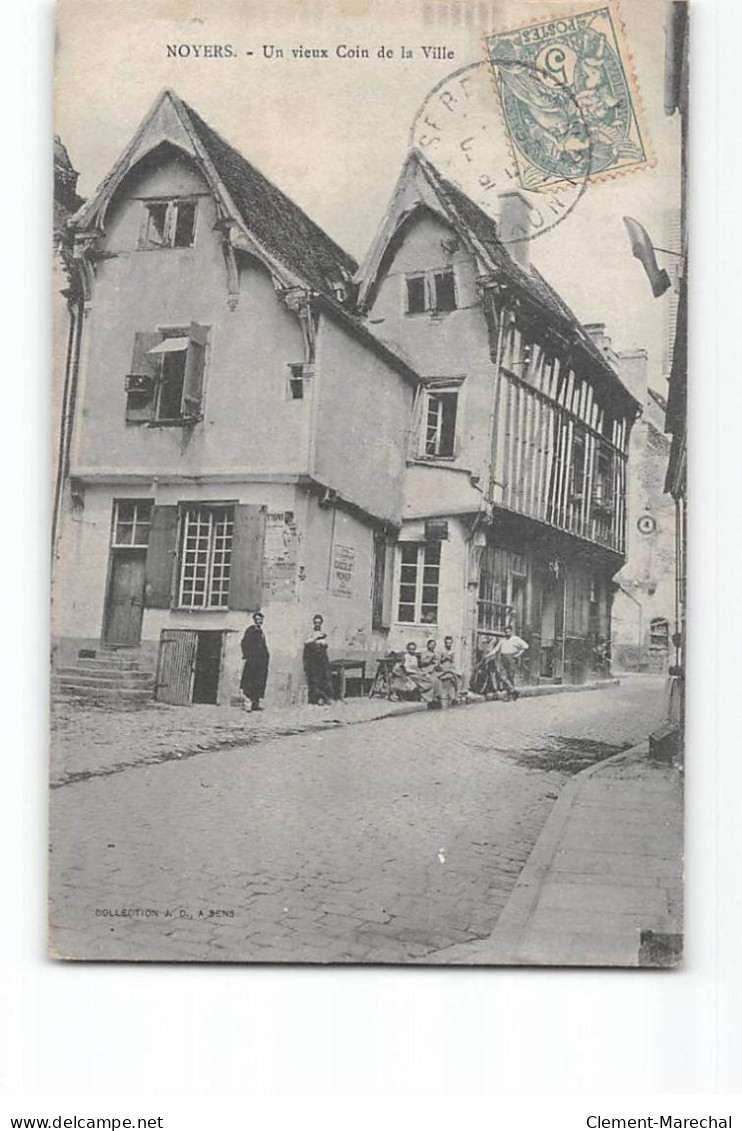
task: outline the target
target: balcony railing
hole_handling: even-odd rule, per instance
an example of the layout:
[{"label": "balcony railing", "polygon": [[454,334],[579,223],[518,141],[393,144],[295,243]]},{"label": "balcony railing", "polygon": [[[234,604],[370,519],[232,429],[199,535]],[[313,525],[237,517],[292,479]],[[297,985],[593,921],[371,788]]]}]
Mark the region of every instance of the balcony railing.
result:
[{"label": "balcony railing", "polygon": [[499,375],[496,402],[492,502],[623,554],[625,548],[626,454],[584,421],[520,378],[503,369]]}]

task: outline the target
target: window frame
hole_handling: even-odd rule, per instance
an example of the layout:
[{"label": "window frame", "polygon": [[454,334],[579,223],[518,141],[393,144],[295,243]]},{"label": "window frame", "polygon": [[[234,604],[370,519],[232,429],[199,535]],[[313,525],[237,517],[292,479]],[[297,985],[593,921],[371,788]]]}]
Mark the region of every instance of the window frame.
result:
[{"label": "window frame", "polygon": [[[403,302],[404,315],[413,317],[423,315],[442,317],[459,309],[459,292],[457,275],[454,264],[416,271],[404,272],[402,277],[404,281]],[[436,278],[450,275],[452,287],[453,306],[444,308],[438,306],[438,291]],[[423,307],[419,310],[410,310],[410,301],[409,282],[420,280],[423,285]]]},{"label": "window frame", "polygon": [[[408,627],[437,627],[440,608],[443,543],[436,541],[406,541],[398,544],[397,553],[397,574],[395,590],[395,624]],[[422,620],[423,607],[432,605],[432,602],[423,600],[424,588],[436,588],[435,620]],[[415,586],[414,601],[402,601],[402,586]],[[409,606],[413,607],[414,620],[402,620],[400,614],[402,606]],[[414,563],[404,561],[405,551],[412,547],[416,550],[416,559]],[[404,578],[403,570],[414,566],[416,579],[412,583]],[[425,578],[425,568],[437,570],[437,579],[433,584]],[[426,553],[437,552],[437,561],[426,562]]]},{"label": "window frame", "polygon": [[[204,398],[211,327],[191,322],[188,326],[160,327],[153,331],[138,331],[135,337],[133,368],[137,361],[137,344],[143,336],[157,339],[155,345],[146,351],[148,367],[153,371],[148,375],[131,372],[126,377],[125,386],[127,399],[125,413],[125,423],[150,427],[176,427],[191,426],[203,419]],[[179,414],[175,416],[160,415],[166,379],[164,371],[169,358],[176,355],[183,357],[179,401]],[[187,345],[179,349],[152,354],[153,349],[174,338],[187,339]],[[133,414],[131,397],[144,397],[139,416]],[[140,393],[132,383],[146,380],[150,382]],[[196,411],[188,411],[189,400],[196,406]],[[195,388],[199,396],[192,396]]]},{"label": "window frame", "polygon": [[[195,246],[199,212],[198,197],[188,195],[171,197],[157,197],[143,200],[144,216],[139,238],[139,250],[150,251],[177,250],[189,250]],[[179,211],[181,204],[193,208],[193,217],[191,225],[191,242],[187,244],[179,244],[175,242],[178,227]],[[165,218],[163,228],[163,243],[152,242],[150,236],[152,225],[152,208],[165,206]]]},{"label": "window frame", "polygon": [[[424,408],[422,428],[420,457],[426,460],[450,460],[456,458],[458,451],[458,425],[460,409],[460,383],[447,385],[436,385],[425,389]],[[442,406],[441,397],[450,396],[455,397],[453,420],[453,430],[450,453],[440,451],[443,434],[444,411],[442,407],[438,413],[437,432],[435,439],[435,451],[429,451],[430,435],[429,437],[431,404],[434,399],[438,399],[438,403]]]},{"label": "window frame", "polygon": [[[138,498],[113,499],[110,547],[116,550],[147,550],[149,543],[149,536],[152,520],[153,500]],[[123,522],[119,519],[121,506],[130,506],[134,508],[131,522]],[[131,526],[131,542],[118,541],[119,526]],[[146,540],[137,542],[136,537],[138,528],[146,528]],[[146,521],[138,518],[140,508],[147,513]]]},{"label": "window frame", "polygon": [[[234,537],[236,504],[225,502],[194,503],[181,503],[179,510],[178,551],[174,608],[190,612],[226,612],[230,609],[229,601]],[[203,603],[197,604],[185,600],[187,592],[195,594],[199,580],[198,569],[203,569]],[[204,537],[200,522],[205,514],[209,519],[206,545],[203,549],[206,556],[205,562],[199,562],[198,556],[202,549],[198,544],[198,539]],[[216,526],[221,520],[230,528],[220,534]],[[219,602],[214,604],[215,581],[218,581]],[[216,544],[219,537],[229,542],[227,548]],[[186,545],[190,536],[194,538],[195,544],[191,549]],[[189,526],[193,520],[195,531],[193,535],[189,534]],[[186,578],[186,569],[192,566],[192,576]],[[187,554],[194,554],[192,562],[187,560]],[[215,578],[215,568],[219,570],[219,576]],[[217,554],[223,555],[218,560]]]}]

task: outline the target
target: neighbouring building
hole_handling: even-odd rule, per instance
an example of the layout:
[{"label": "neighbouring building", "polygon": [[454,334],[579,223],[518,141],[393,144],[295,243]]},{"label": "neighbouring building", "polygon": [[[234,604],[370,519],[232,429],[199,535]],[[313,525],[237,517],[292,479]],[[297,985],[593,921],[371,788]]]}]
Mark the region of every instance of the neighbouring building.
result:
[{"label": "neighbouring building", "polygon": [[672,660],[671,644],[675,611],[675,523],[673,502],[664,492],[670,444],[664,430],[666,402],[662,395],[649,387],[647,377],[647,353],[643,350],[615,352],[603,323],[585,326],[594,342],[618,372],[623,382],[643,407],[642,414],[633,426],[629,445],[627,506],[626,562],[616,576],[612,615],[612,657],[614,670],[666,672]]},{"label": "neighbouring building", "polygon": [[688,257],[686,198],[688,149],[689,4],[675,0],[671,7],[666,29],[665,108],[667,116],[679,115],[681,130],[682,183],[677,282],[677,306],[672,347],[665,429],[672,436],[665,488],[674,501],[676,513],[676,589],[675,662],[672,669],[675,682],[671,696],[671,713],[676,720],[681,719],[683,711],[686,631],[687,525],[687,469],[688,359],[687,336],[688,300]]},{"label": "neighbouring building", "polygon": [[78,174],[73,167],[66,149],[60,138],[55,135],[53,153],[53,247],[52,270],[52,356],[53,360],[51,390],[52,424],[52,471],[54,483],[53,526],[53,542],[56,538],[61,487],[65,480],[67,469],[60,464],[60,457],[66,448],[62,440],[63,424],[67,411],[66,396],[68,385],[65,380],[70,339],[71,311],[75,310],[74,273],[70,269],[70,253],[68,221],[84,202],[77,192]]},{"label": "neighbouring building", "polygon": [[103,183],[70,221],[73,310],[66,356],[59,533],[55,541],[53,630],[58,687],[71,690],[104,686],[138,662],[143,671],[121,677],[134,698],[152,694],[146,671],[156,672],[155,696],[166,703],[229,702],[238,694],[241,636],[254,610],[262,607],[271,656],[268,696],[273,702],[295,702],[303,686],[301,650],[315,611],[325,615],[333,656],[369,660],[386,649],[391,613],[391,551],[400,525],[409,425],[419,380],[410,363],[372,334],[352,309],[355,261],[171,91],[158,100]]},{"label": "neighbouring building", "polygon": [[384,222],[358,274],[358,305],[374,332],[402,351],[424,380],[416,401],[404,495],[403,523],[396,554],[391,644],[454,636],[466,670],[509,622],[531,646],[523,661],[523,681],[580,681],[607,670],[614,577],[626,562],[627,463],[631,429],[640,407],[602,350],[528,258],[529,240],[510,237],[528,230],[528,204],[518,192],[502,195],[498,221],[486,214],[415,151],[404,166]]}]

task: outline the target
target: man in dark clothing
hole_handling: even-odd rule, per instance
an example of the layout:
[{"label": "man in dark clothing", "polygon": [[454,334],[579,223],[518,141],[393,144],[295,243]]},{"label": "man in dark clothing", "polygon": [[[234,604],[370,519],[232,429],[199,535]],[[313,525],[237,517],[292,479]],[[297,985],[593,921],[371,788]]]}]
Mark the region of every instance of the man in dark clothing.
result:
[{"label": "man in dark clothing", "polygon": [[318,614],[313,617],[313,630],[304,643],[303,656],[303,664],[308,686],[308,702],[315,705],[326,704],[334,700],[334,691],[332,683],[332,674],[329,661],[327,637],[323,627],[323,617]]},{"label": "man in dark clothing", "polygon": [[246,629],[241,642],[241,650],[244,663],[240,687],[243,693],[250,702],[252,711],[261,711],[260,700],[265,693],[269,664],[269,652],[262,626],[264,621],[263,613],[257,612],[253,615],[253,624]]}]

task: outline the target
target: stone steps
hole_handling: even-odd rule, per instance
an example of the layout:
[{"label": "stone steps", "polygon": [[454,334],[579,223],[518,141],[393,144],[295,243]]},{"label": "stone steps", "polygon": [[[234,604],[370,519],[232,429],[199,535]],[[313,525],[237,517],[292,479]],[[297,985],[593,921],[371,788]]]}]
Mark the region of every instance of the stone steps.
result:
[{"label": "stone steps", "polygon": [[138,705],[153,701],[155,678],[153,672],[141,669],[139,660],[131,659],[129,655],[119,655],[114,651],[102,651],[92,655],[79,655],[76,660],[59,667],[53,672],[51,685],[52,693],[112,705]]},{"label": "stone steps", "polygon": [[57,668],[54,674],[68,681],[71,680],[78,681],[82,684],[90,684],[99,683],[103,686],[112,685],[129,686],[134,687],[142,685],[149,686],[154,682],[153,673],[134,669],[110,669],[106,668],[94,669],[68,666]]},{"label": "stone steps", "polygon": [[74,697],[91,702],[104,702],[108,704],[145,704],[153,701],[152,689],[123,688],[114,686],[106,687],[98,687],[82,686],[76,682],[53,677],[52,682],[52,694]]}]

